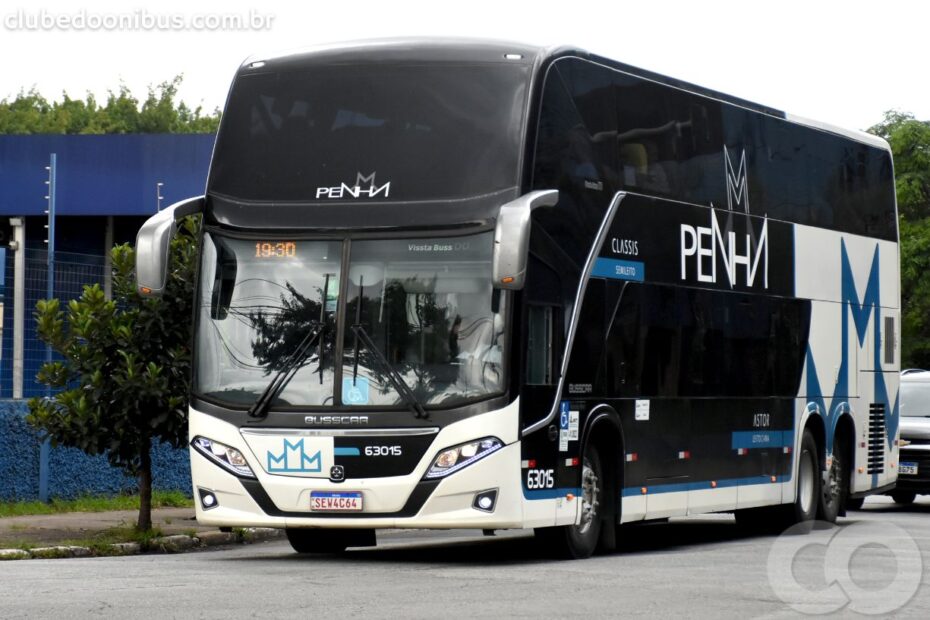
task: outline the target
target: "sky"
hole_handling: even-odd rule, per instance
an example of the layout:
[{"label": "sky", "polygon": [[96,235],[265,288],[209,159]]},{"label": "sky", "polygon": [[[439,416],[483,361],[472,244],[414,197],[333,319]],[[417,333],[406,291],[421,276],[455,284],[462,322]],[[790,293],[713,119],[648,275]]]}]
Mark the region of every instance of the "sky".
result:
[{"label": "sky", "polygon": [[[809,118],[852,129],[865,129],[881,120],[885,110],[896,109],[930,120],[930,88],[926,26],[930,21],[930,4],[917,0],[847,1],[819,0],[768,2],[709,0],[676,1],[670,0],[584,0],[573,2],[478,0],[462,3],[397,0],[288,1],[274,0],[225,0],[221,2],[163,0],[148,7],[124,1],[71,1],[31,0],[17,5],[15,0],[0,6],[0,53],[5,60],[0,76],[0,100],[33,87],[50,99],[60,99],[63,90],[75,98],[91,91],[101,100],[122,82],[142,99],[148,87],[184,74],[180,97],[189,104],[210,110],[223,105],[231,78],[244,57],[332,42],[379,37],[447,36],[501,39],[541,45],[568,45]],[[222,20],[242,19],[242,29],[223,27]]]}]

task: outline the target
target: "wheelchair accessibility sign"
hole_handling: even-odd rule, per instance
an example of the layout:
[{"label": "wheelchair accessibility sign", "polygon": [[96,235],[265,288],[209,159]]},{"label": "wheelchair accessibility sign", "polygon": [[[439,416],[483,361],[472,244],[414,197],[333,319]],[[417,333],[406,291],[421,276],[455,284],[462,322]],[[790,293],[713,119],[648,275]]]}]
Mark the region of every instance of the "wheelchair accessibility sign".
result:
[{"label": "wheelchair accessibility sign", "polygon": [[342,389],[342,398],[343,404],[352,406],[365,405],[369,404],[369,384],[368,379],[360,377],[353,378],[343,378]]}]

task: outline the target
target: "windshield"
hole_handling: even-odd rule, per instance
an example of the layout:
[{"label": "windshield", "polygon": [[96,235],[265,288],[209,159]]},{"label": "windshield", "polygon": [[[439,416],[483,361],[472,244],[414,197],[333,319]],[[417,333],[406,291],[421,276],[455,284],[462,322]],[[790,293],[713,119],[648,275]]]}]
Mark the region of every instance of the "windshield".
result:
[{"label": "windshield", "polygon": [[930,381],[914,381],[902,380],[900,386],[900,415],[910,417],[930,417]]},{"label": "windshield", "polygon": [[501,63],[466,65],[434,63],[414,65],[343,65],[321,66],[308,70],[240,75],[232,88],[217,141],[207,190],[241,199],[265,201],[404,200],[462,198],[516,186],[528,67]]},{"label": "windshield", "polygon": [[342,243],[337,241],[263,241],[222,238],[206,232],[203,243],[196,341],[195,392],[201,395],[236,405],[252,405],[310,331],[320,324],[322,332],[295,374],[277,396],[276,405],[332,405],[334,378],[335,320],[338,296]]},{"label": "windshield", "polygon": [[[295,373],[270,406],[410,407],[396,387],[401,380],[422,407],[445,407],[503,392],[505,295],[495,294],[491,284],[492,232],[462,237],[338,241],[240,240],[205,234],[202,256],[195,358],[194,393],[238,407],[253,405],[301,342],[320,324],[322,332]],[[347,279],[342,282],[342,243],[349,245]],[[334,359],[340,337],[343,341],[342,364],[336,369]],[[345,304],[343,325],[336,324],[341,302]]]},{"label": "windshield", "polygon": [[[347,297],[347,321],[361,326],[387,361],[423,405],[450,405],[463,400],[500,392],[503,388],[503,307],[493,312],[491,274],[492,232],[470,237],[426,239],[357,241],[352,244]],[[343,401],[350,405],[398,405],[403,401],[392,385],[386,367],[348,330],[346,336],[343,363]]]}]

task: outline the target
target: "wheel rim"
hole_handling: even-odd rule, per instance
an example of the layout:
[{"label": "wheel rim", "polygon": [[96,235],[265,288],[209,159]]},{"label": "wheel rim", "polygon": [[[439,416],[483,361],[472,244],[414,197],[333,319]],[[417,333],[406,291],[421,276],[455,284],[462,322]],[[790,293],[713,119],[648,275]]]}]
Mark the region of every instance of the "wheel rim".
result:
[{"label": "wheel rim", "polygon": [[799,467],[799,480],[800,506],[802,511],[806,514],[810,512],[813,503],[814,475],[814,468],[810,452],[805,451],[802,455],[802,458]]},{"label": "wheel rim", "polygon": [[599,504],[598,496],[599,492],[598,482],[598,476],[587,459],[585,459],[582,474],[581,519],[577,529],[580,534],[584,534],[588,532],[594,523],[597,515],[597,511]]}]

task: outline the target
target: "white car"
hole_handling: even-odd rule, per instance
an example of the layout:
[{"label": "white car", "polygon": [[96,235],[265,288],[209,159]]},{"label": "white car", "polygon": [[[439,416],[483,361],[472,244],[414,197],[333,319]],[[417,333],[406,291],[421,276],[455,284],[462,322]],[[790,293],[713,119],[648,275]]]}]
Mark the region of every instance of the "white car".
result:
[{"label": "white car", "polygon": [[898,480],[895,489],[889,493],[897,504],[911,504],[918,494],[930,494],[930,371],[911,369],[902,371],[900,389],[900,454],[898,468]]}]

